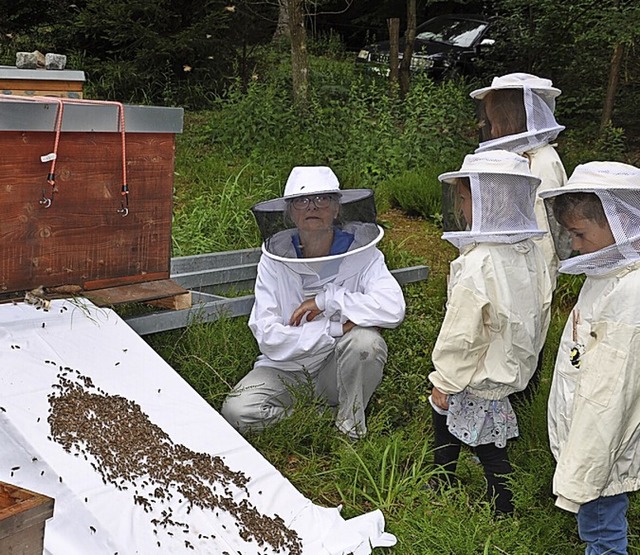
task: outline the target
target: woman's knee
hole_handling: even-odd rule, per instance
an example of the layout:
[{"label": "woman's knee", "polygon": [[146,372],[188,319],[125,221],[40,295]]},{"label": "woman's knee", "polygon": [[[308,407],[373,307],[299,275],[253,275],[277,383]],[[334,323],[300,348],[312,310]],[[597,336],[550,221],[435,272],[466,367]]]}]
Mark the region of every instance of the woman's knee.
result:
[{"label": "woman's knee", "polygon": [[373,354],[381,358],[383,362],[386,362],[387,356],[387,345],[379,331],[375,328],[362,327],[356,326],[344,336],[341,342],[344,344],[343,349],[347,349],[356,350],[364,354]]},{"label": "woman's knee", "polygon": [[242,392],[233,391],[227,396],[221,408],[220,412],[227,422],[240,431],[242,431],[248,427],[248,420],[250,420],[253,410],[249,410],[247,399],[243,398]]},{"label": "woman's knee", "polygon": [[223,404],[220,412],[227,421],[238,430],[242,432],[254,429],[260,429],[281,419],[291,403],[291,398],[285,384],[282,380],[260,375],[258,379],[244,379],[230,392]]}]

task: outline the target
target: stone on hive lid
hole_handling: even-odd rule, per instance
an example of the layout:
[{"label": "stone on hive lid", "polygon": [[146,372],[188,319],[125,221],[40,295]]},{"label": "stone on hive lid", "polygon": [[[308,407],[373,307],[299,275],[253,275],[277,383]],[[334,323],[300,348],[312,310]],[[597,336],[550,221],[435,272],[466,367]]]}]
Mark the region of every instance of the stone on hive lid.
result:
[{"label": "stone on hive lid", "polygon": [[45,57],[45,69],[50,70],[63,70],[66,65],[66,55],[51,53],[47,53]]},{"label": "stone on hive lid", "polygon": [[20,69],[34,69],[41,68],[45,66],[45,57],[42,53],[37,50],[31,52],[17,52],[16,57],[16,67]]}]

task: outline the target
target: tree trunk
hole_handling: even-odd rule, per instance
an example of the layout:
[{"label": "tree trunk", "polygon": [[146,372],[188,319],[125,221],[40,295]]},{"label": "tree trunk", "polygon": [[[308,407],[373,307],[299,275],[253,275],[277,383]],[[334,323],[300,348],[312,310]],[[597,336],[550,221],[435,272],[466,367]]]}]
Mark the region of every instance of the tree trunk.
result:
[{"label": "tree trunk", "polygon": [[411,61],[414,51],[414,43],[416,35],[416,27],[417,15],[416,0],[407,0],[407,29],[405,35],[405,46],[402,61],[400,65],[400,91],[403,98],[408,93],[410,85],[410,67]]},{"label": "tree trunk", "polygon": [[388,18],[387,22],[389,34],[390,47],[389,54],[389,78],[391,90],[395,90],[398,85],[399,69],[398,59],[399,57],[399,30],[400,22],[399,18]]},{"label": "tree trunk", "polygon": [[289,16],[288,5],[288,0],[278,0],[279,8],[278,20],[275,32],[274,31],[273,39],[274,41],[278,40],[282,38],[290,38]]},{"label": "tree trunk", "polygon": [[306,32],[304,24],[303,0],[287,0],[288,4],[289,23],[291,43],[292,77],[294,104],[300,108],[304,108],[307,104],[308,86],[308,61],[306,41]]},{"label": "tree trunk", "polygon": [[613,112],[615,97],[617,90],[624,49],[624,44],[618,44],[614,47],[614,51],[612,57],[606,94],[600,125],[600,132],[602,133],[606,127],[611,121]]}]

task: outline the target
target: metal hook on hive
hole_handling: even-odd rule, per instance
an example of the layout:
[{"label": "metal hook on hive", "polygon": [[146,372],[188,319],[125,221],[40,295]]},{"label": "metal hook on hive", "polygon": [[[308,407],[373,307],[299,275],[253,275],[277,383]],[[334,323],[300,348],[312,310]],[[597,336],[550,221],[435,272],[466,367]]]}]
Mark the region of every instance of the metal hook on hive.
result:
[{"label": "metal hook on hive", "polygon": [[48,198],[45,193],[45,189],[42,189],[42,196],[39,202],[39,204],[45,208],[49,208],[51,206],[53,198],[53,193],[51,198]]},{"label": "metal hook on hive", "polygon": [[129,212],[128,206],[128,202],[129,198],[128,199],[129,191],[128,184],[125,182],[122,186],[121,191],[121,195],[123,200],[121,203],[121,208],[116,211],[124,217],[127,216]]}]

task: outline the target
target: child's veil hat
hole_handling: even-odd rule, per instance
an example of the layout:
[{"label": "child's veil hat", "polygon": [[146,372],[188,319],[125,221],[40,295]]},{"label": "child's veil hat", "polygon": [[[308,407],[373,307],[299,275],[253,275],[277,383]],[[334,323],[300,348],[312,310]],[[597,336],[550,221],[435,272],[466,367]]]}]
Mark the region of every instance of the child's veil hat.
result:
[{"label": "child's veil hat", "polygon": [[548,210],[554,212],[556,219],[562,220],[562,214],[556,214],[553,207],[554,199],[563,194],[580,193],[591,193],[597,195],[616,243],[595,252],[571,257],[561,262],[559,272],[571,274],[601,275],[640,260],[640,169],[632,165],[616,162],[594,161],[577,166],[564,187],[545,190],[539,193],[544,200]]},{"label": "child's veil hat", "polygon": [[[544,234],[538,228],[534,212],[535,192],[541,180],[531,174],[527,159],[515,153],[503,150],[493,150],[487,152],[470,154],[465,157],[460,170],[441,174],[439,178],[443,185],[443,215],[445,231],[442,237],[460,248],[468,244],[481,242],[514,243]],[[461,217],[458,186],[460,178],[466,178],[470,184],[472,217],[470,223]]]},{"label": "child's veil hat", "polygon": [[524,73],[513,73],[502,76],[494,77],[490,86],[474,90],[469,95],[475,99],[482,99],[488,93],[493,90],[504,89],[522,89],[527,88],[532,90],[537,94],[553,99],[561,94],[561,90],[555,87],[550,79],[542,78],[532,74]]},{"label": "child's veil hat", "polygon": [[[481,121],[487,119],[487,115],[482,106],[485,98],[489,92],[501,90],[522,90],[523,109],[526,116],[526,129],[518,133],[491,138],[480,143],[475,152],[497,149],[503,149],[519,153],[523,153],[543,146],[555,140],[559,134],[565,127],[558,124],[555,118],[555,99],[561,94],[561,90],[555,87],[550,79],[542,78],[532,74],[524,73],[512,73],[501,76],[494,77],[490,86],[471,91],[470,96],[479,102],[481,114]],[[483,125],[490,127],[487,121],[483,121]]]}]

